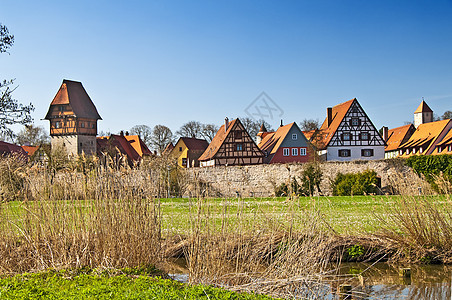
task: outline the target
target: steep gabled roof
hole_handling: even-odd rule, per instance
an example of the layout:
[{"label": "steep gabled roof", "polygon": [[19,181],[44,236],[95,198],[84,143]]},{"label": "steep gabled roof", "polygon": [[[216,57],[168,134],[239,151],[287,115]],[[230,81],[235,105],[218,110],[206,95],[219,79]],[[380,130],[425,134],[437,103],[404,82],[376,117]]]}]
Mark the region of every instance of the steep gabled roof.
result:
[{"label": "steep gabled roof", "polygon": [[404,143],[409,137],[406,135],[410,135],[415,129],[413,125],[414,124],[409,124],[407,125],[406,125],[391,129],[388,132],[388,140],[386,141],[387,147],[386,145],[385,151],[390,151],[397,150],[403,142]]},{"label": "steep gabled roof", "polygon": [[83,86],[81,82],[73,81],[64,79],[62,84],[59,90],[51,103],[48,111],[46,115],[45,119],[50,119],[51,115],[51,110],[52,106],[59,105],[70,105],[76,117],[83,118],[94,119],[98,120],[102,118],[99,115],[96,108]]},{"label": "steep gabled roof", "polygon": [[414,113],[430,112],[434,112],[431,109],[424,100],[423,100]]},{"label": "steep gabled roof", "polygon": [[325,119],[322,125],[319,130],[318,140],[315,145],[319,149],[323,149],[327,147],[338,128],[345,116],[348,111],[354,102],[357,101],[356,98],[337,105],[332,108],[332,117],[331,122],[332,123],[328,124],[328,115]]},{"label": "steep gabled roof", "polygon": [[224,123],[220,128],[215,136],[207,148],[198,160],[200,161],[211,160],[215,156],[218,151],[231,130],[234,126],[236,122],[241,122],[237,119],[234,119],[228,123],[228,127],[226,131]]},{"label": "steep gabled roof", "polygon": [[444,120],[433,122],[421,124],[418,126],[416,130],[407,142],[401,145],[400,144],[400,148],[404,148],[415,147],[419,146],[426,145],[425,149],[425,153],[430,152],[431,148],[435,143],[440,136],[450,125],[451,120],[447,119],[449,120]]},{"label": "steep gabled roof", "polygon": [[448,144],[452,144],[452,129],[450,129],[446,136],[436,145],[439,146],[446,145]]},{"label": "steep gabled roof", "polygon": [[181,137],[180,139],[181,139],[189,150],[196,151],[205,151],[209,145],[209,144],[205,139],[201,139],[185,137]]},{"label": "steep gabled roof", "polygon": [[259,144],[258,146],[262,151],[266,151],[269,155],[274,154],[276,153],[289,132],[290,130],[293,126],[297,126],[296,123],[291,123],[286,125],[278,127],[277,131],[269,133]]},{"label": "steep gabled roof", "polygon": [[130,144],[134,149],[140,156],[141,157],[143,157],[143,155],[152,155],[152,153],[148,148],[144,142],[142,141],[138,135],[127,135],[123,137],[130,143]]}]

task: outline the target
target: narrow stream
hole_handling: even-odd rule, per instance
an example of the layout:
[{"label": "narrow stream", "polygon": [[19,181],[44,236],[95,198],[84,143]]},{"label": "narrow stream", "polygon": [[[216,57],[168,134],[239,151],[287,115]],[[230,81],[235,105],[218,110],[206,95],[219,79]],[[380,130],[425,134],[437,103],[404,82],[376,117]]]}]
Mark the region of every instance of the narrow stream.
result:
[{"label": "narrow stream", "polygon": [[[452,266],[444,265],[433,265],[395,266],[384,263],[343,263],[335,272],[337,276],[333,283],[329,282],[326,286],[328,295],[327,299],[338,299],[338,293],[340,286],[347,285],[351,286],[352,299],[451,299]],[[173,279],[183,282],[188,282],[188,271],[185,259],[178,259],[168,265],[168,271]],[[400,269],[410,269],[411,276],[406,277],[400,276]]]}]

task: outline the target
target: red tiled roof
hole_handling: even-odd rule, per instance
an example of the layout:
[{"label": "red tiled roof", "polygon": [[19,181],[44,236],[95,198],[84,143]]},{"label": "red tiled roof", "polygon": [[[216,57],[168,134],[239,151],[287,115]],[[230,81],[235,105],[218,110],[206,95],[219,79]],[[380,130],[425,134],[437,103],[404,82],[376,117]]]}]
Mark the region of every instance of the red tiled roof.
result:
[{"label": "red tiled roof", "polygon": [[267,151],[267,153],[271,154],[275,154],[277,151],[292,127],[296,123],[291,123],[286,125],[285,125],[278,128],[276,132],[271,132],[267,134],[265,138],[264,137],[258,146],[262,151]]},{"label": "red tiled roof", "polygon": [[388,132],[388,140],[386,141],[387,145],[385,149],[385,151],[390,151],[397,150],[402,143],[408,138],[407,135],[414,131],[414,126],[411,124],[407,124],[409,125],[406,125],[391,129]]},{"label": "red tiled roof", "polygon": [[220,128],[215,136],[207,148],[198,160],[201,161],[211,160],[216,154],[220,148],[228,134],[234,126],[238,119],[234,119],[228,123],[228,127],[226,131],[224,123]]},{"label": "red tiled roof", "polygon": [[429,154],[432,150],[432,146],[435,146],[435,143],[446,128],[447,129],[450,125],[451,120],[443,120],[439,121],[420,124],[416,130],[407,142],[401,145],[400,144],[400,148],[406,148],[419,146],[426,145],[424,151],[425,154]]},{"label": "red tiled roof", "polygon": [[80,118],[97,119],[95,120],[102,119],[98,113],[96,108],[83,86],[81,82],[78,82],[64,79],[62,84],[59,90],[53,100],[46,115],[45,119],[50,119],[51,115],[51,106],[56,105],[69,104],[74,112],[75,116]]},{"label": "red tiled roof", "polygon": [[450,129],[448,133],[446,135],[437,145],[438,146],[440,146],[448,144],[452,144],[452,129]]},{"label": "red tiled roof", "polygon": [[184,137],[179,138],[181,139],[189,150],[198,151],[205,151],[209,145],[210,144],[206,141],[207,140],[194,138]]},{"label": "red tiled roof", "polygon": [[141,157],[143,157],[145,155],[152,155],[152,153],[148,148],[144,142],[142,141],[138,135],[126,135],[125,138],[139,155]]},{"label": "red tiled roof", "polygon": [[328,124],[328,116],[324,121],[322,125],[319,130],[319,139],[315,142],[315,146],[319,149],[325,149],[328,145],[343,119],[350,108],[354,101],[357,101],[356,98],[337,105],[332,108],[332,119],[330,124]]},{"label": "red tiled roof", "polygon": [[431,109],[424,100],[423,100],[414,113],[430,112],[434,112]]},{"label": "red tiled roof", "polygon": [[28,156],[33,156],[33,155],[39,148],[39,146],[21,146],[23,150],[27,153]]}]

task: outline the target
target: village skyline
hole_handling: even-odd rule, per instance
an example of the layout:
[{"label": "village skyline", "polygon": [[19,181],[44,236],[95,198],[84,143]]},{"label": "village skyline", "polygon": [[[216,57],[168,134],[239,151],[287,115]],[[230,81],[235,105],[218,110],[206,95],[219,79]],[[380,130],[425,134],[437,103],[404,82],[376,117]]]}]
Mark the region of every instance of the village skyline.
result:
[{"label": "village skyline", "polygon": [[450,108],[452,100],[452,59],[449,54],[452,46],[449,36],[452,28],[452,3],[448,1],[422,2],[363,1],[286,2],[282,4],[268,1],[250,2],[177,2],[165,3],[137,1],[129,5],[117,2],[35,3],[3,2],[0,19],[15,36],[15,43],[7,55],[0,56],[3,78],[16,78],[14,97],[24,103],[32,102],[37,109],[32,113],[36,125],[48,128],[48,123],[42,120],[61,80],[68,79],[82,82],[98,108],[103,119],[99,124],[99,131],[115,133],[142,124],[152,127],[158,124],[166,125],[174,132],[190,119],[219,125],[226,115],[231,118],[247,116],[246,109],[263,91],[284,111],[283,116],[265,120],[276,128],[282,118],[285,123],[317,118],[320,122],[326,117],[326,108],[354,98],[358,98],[377,128],[384,126],[394,128],[412,120],[412,113],[423,97],[439,116]]}]

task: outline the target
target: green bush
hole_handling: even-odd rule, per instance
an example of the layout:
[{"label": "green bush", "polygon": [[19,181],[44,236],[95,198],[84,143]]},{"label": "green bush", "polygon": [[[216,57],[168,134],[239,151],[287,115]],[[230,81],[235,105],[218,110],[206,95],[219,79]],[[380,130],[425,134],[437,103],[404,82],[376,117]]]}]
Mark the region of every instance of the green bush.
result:
[{"label": "green bush", "polygon": [[406,161],[406,165],[414,169],[415,172],[420,175],[421,174],[425,176],[425,178],[430,184],[434,190],[439,191],[439,188],[436,179],[440,177],[452,183],[452,155],[442,154],[444,155],[418,155],[409,157]]},{"label": "green bush", "polygon": [[309,163],[304,169],[301,176],[302,188],[303,192],[311,197],[314,193],[314,190],[316,186],[318,191],[320,193],[321,193],[320,186],[323,174],[318,164],[313,163]]},{"label": "green bush", "polygon": [[351,174],[353,173],[346,174],[338,173],[332,185],[333,187],[333,195],[338,196],[361,195],[376,193],[378,192],[377,183],[378,185],[378,180],[376,172],[372,170],[368,170],[360,173]]}]

